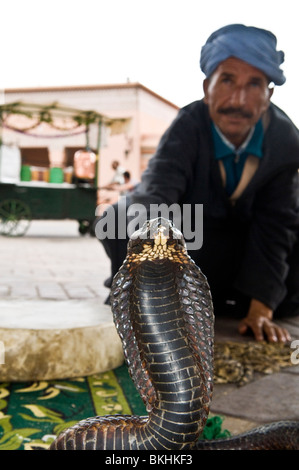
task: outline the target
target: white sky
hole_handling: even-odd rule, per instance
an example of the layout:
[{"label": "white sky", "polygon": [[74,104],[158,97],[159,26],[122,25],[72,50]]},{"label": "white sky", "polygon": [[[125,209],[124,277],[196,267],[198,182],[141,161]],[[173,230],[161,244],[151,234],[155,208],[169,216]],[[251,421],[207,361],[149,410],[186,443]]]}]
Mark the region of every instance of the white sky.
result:
[{"label": "white sky", "polygon": [[286,56],[283,68],[288,81],[281,87],[276,87],[273,99],[299,126],[299,109],[297,99],[299,29],[298,24],[298,6],[296,0],[204,0],[14,0],[0,0],[2,21],[0,26],[1,58],[0,88],[118,83],[138,81],[177,105],[182,106],[202,97],[202,74],[199,67],[200,50],[209,35],[218,28],[230,23],[242,23],[271,30],[278,37],[278,48],[283,50]]}]

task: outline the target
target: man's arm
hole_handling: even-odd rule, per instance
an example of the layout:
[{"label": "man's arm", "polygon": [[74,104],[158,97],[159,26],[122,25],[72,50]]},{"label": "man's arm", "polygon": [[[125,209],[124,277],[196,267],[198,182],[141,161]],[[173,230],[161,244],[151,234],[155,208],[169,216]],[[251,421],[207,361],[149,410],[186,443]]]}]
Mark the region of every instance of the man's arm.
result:
[{"label": "man's arm", "polygon": [[199,142],[199,133],[194,131],[195,125],[193,119],[184,110],[180,110],[179,114],[161,138],[160,142],[154,157],[150,160],[147,168],[143,174],[141,182],[132,196],[132,203],[141,203],[148,207],[149,203],[164,203],[169,204],[178,203],[183,197],[192,181]]},{"label": "man's arm", "polygon": [[261,191],[257,198],[250,232],[243,264],[236,283],[237,288],[252,298],[247,317],[241,322],[239,331],[244,334],[250,327],[258,341],[266,337],[270,341],[289,341],[289,333],[272,322],[273,313],[286,294],[285,281],[288,272],[287,259],[295,242],[299,219],[298,210],[298,170],[287,170],[277,176]]}]

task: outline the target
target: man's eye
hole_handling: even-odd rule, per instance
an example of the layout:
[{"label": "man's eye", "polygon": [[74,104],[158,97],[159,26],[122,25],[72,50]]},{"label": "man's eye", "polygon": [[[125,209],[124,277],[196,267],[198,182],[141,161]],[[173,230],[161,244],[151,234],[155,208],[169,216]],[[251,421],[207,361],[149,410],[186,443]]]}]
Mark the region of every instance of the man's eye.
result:
[{"label": "man's eye", "polygon": [[223,82],[221,83],[228,84],[229,84],[233,82],[231,78],[229,77],[223,77],[221,81]]},{"label": "man's eye", "polygon": [[259,88],[261,87],[261,83],[258,81],[253,81],[248,84],[253,88]]}]

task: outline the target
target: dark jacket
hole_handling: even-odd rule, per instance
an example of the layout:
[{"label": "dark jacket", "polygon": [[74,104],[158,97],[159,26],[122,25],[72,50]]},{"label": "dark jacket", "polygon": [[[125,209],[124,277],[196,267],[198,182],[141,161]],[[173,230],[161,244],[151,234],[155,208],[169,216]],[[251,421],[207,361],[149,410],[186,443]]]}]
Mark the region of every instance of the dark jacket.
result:
[{"label": "dark jacket", "polygon": [[[148,204],[155,203],[203,204],[203,246],[200,251],[205,259],[213,254],[215,239],[219,238],[221,250],[226,249],[224,240],[234,240],[239,243],[241,236],[242,242],[235,253],[242,253],[242,258],[235,266],[233,283],[238,290],[252,298],[256,298],[275,309],[286,293],[284,282],[288,271],[287,259],[296,240],[299,224],[299,195],[298,190],[299,146],[299,131],[285,114],[271,103],[268,113],[269,122],[264,137],[264,154],[258,169],[239,199],[232,205],[223,187],[218,162],[214,159],[211,123],[207,107],[202,100],[194,102],[180,110],[177,117],[163,136],[154,157],[150,160],[147,170],[143,173],[142,181],[132,198],[132,202]],[[210,269],[206,260],[206,269]],[[210,243],[211,235],[214,241]],[[193,258],[197,261],[196,253]]]}]

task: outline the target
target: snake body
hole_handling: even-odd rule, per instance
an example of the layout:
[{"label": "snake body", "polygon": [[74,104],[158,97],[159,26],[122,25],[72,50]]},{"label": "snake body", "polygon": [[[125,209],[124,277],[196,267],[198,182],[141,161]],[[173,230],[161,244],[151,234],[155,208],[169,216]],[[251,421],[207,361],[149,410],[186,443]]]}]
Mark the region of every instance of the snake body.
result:
[{"label": "snake body", "polygon": [[[198,440],[205,425],[212,396],[213,382],[213,339],[214,319],[212,301],[208,283],[204,275],[188,255],[182,234],[167,220],[160,218],[146,222],[143,227],[132,236],[128,245],[128,254],[113,282],[111,292],[111,303],[115,325],[122,342],[125,358],[130,375],[146,406],[148,413],[147,417],[117,415],[89,418],[62,432],[51,445],[50,449],[79,450],[159,450],[206,449],[214,445],[221,445],[225,448],[249,448],[248,439],[256,445],[265,431],[257,431],[241,436],[237,442],[227,439],[222,443],[216,444]],[[298,423],[284,424],[284,437],[290,432],[292,445],[299,446]],[[267,446],[277,445],[277,430],[270,427],[265,436],[275,433],[275,438],[267,437]]]}]

